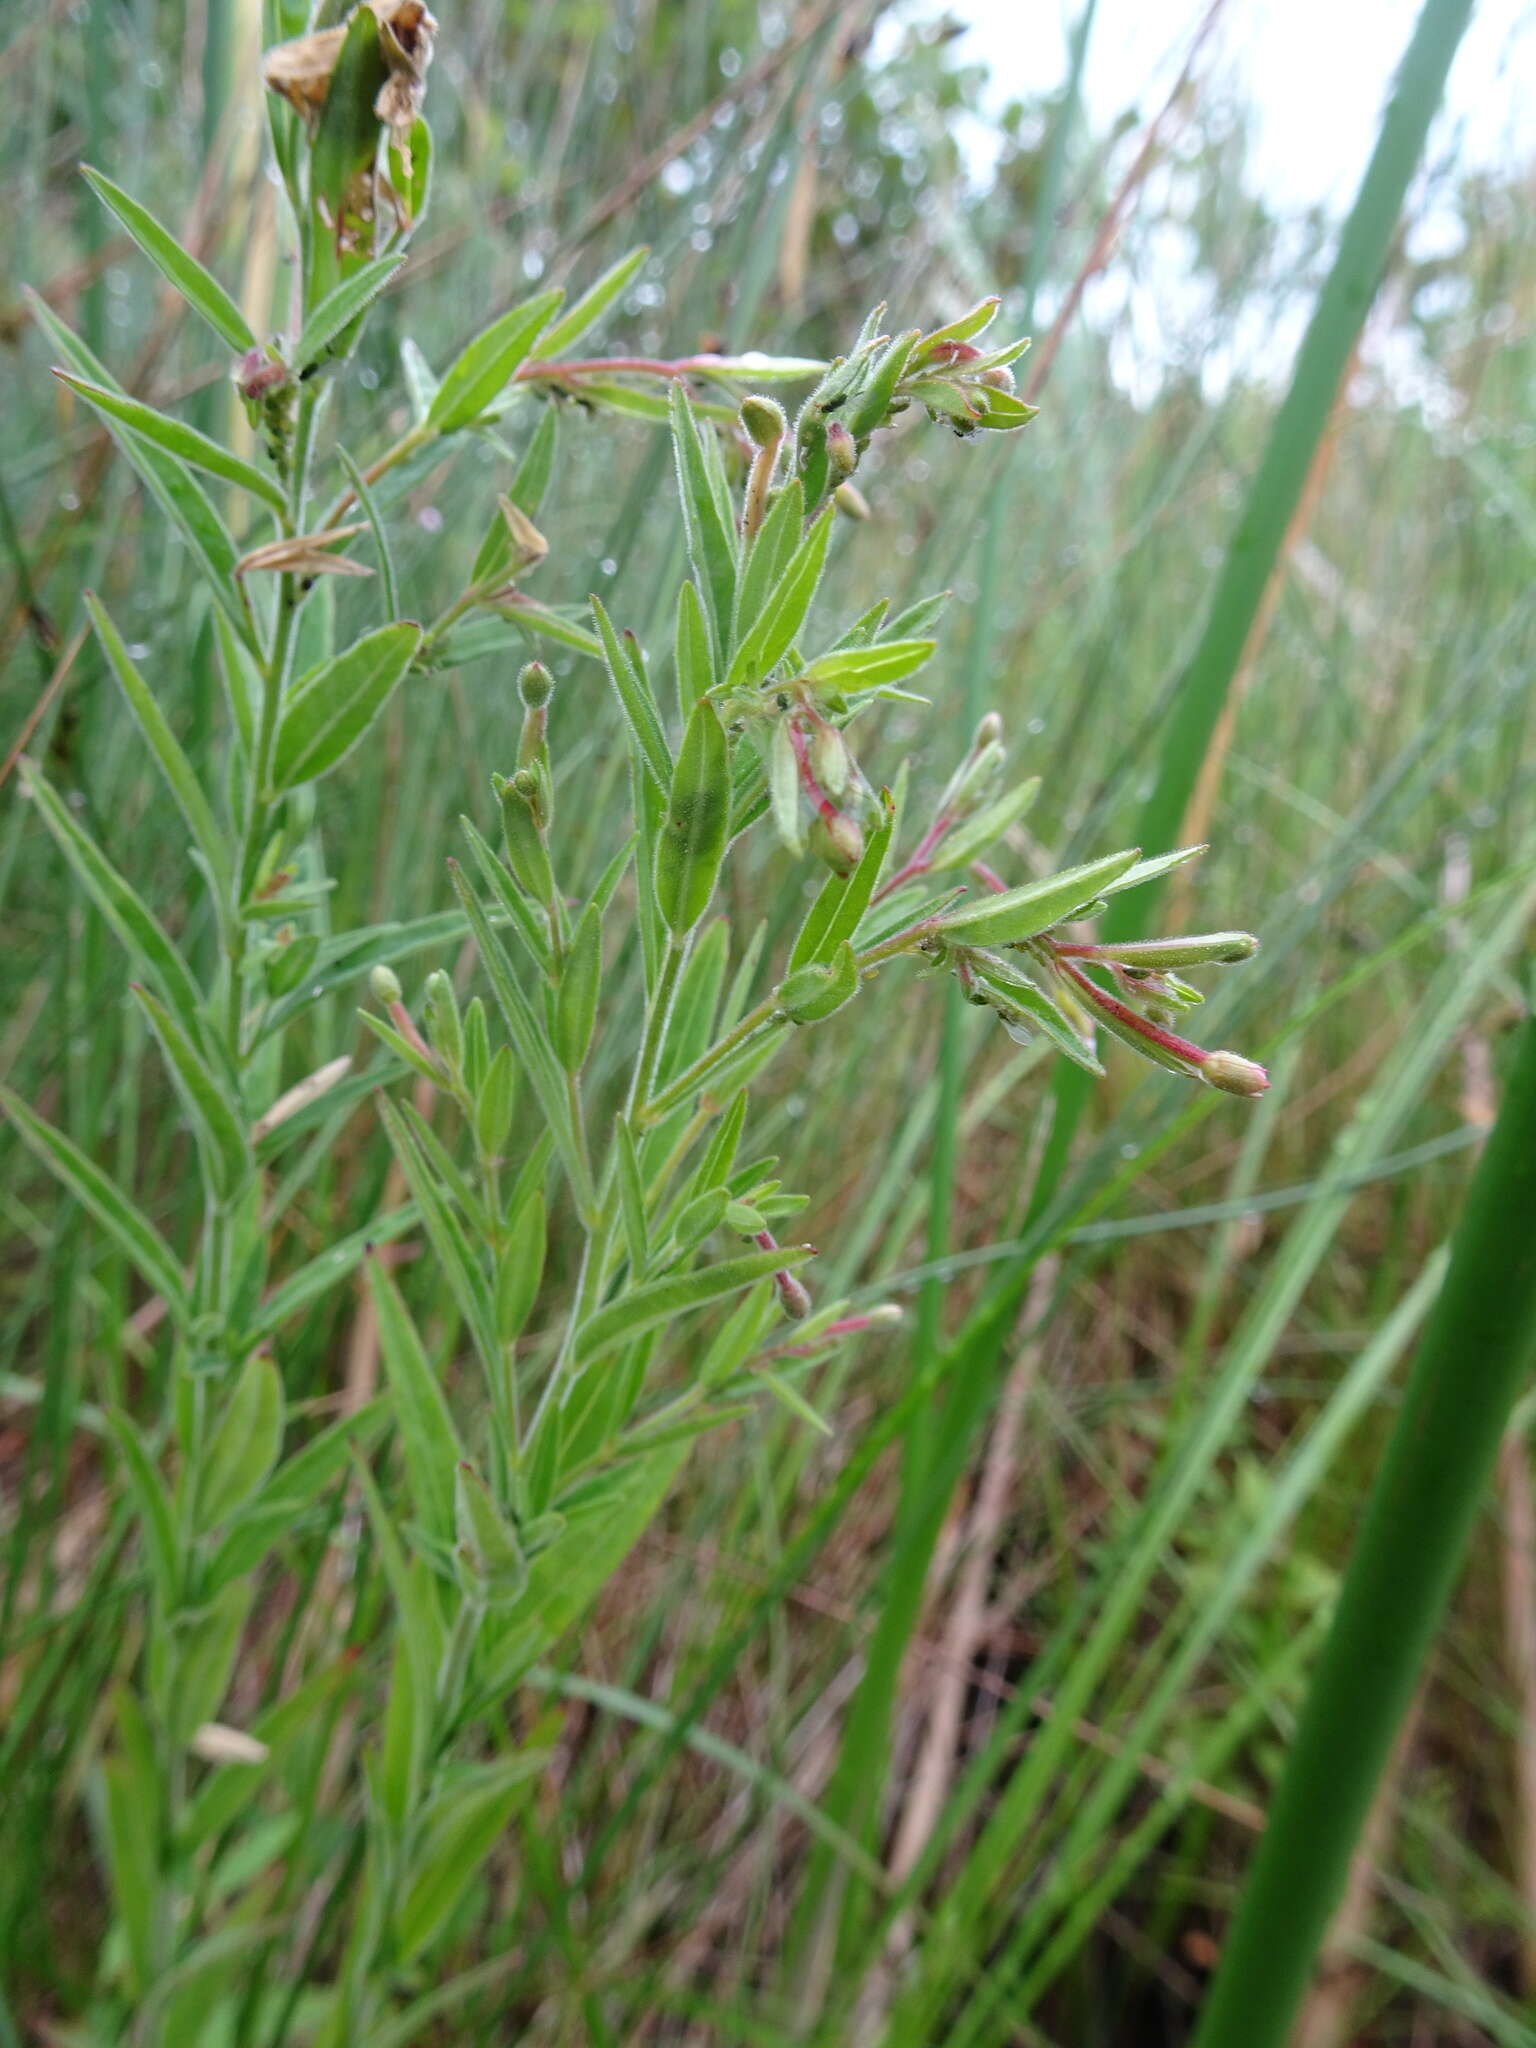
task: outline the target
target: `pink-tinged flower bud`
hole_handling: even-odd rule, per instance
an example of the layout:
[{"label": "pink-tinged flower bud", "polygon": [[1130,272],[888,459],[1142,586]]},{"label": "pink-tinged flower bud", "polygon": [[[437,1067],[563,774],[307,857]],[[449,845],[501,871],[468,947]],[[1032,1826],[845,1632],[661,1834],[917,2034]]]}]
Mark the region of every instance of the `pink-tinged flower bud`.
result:
[{"label": "pink-tinged flower bud", "polygon": [[818,816],[812,823],[809,836],[810,849],[838,875],[847,875],[857,867],[864,854],[864,835],[857,821],[845,813],[836,812],[829,816]]},{"label": "pink-tinged flower bud", "polygon": [[776,446],[788,432],[787,418],[781,406],[774,399],[753,393],[743,399],[740,412],[742,426],[756,447],[765,449]]},{"label": "pink-tinged flower bud", "polygon": [[1265,1093],[1270,1085],[1266,1068],[1232,1051],[1216,1050],[1207,1055],[1200,1069],[1204,1081],[1224,1092],[1244,1097],[1255,1098]]},{"label": "pink-tinged flower bud", "polygon": [[995,365],[980,373],[980,381],[991,388],[1012,395],[1016,388],[1016,381],[1012,372],[1007,365]]},{"label": "pink-tinged flower bud", "polygon": [[377,965],[371,970],[370,987],[375,1000],[386,1008],[402,1001],[402,989],[398,977],[391,969],[383,965]]},{"label": "pink-tinged flower bud", "polygon": [[840,479],[848,479],[858,467],[858,449],[853,435],[841,421],[834,420],[827,429],[826,450],[832,474]]},{"label": "pink-tinged flower bud", "polygon": [[812,1299],[808,1291],[795,1275],[787,1270],[780,1269],[773,1277],[781,1308],[787,1316],[794,1320],[803,1320],[810,1314],[813,1306]]},{"label": "pink-tinged flower bud", "polygon": [[242,398],[249,402],[260,400],[281,387],[288,381],[290,373],[286,365],[259,346],[253,346],[240,359],[234,372],[236,384]]}]

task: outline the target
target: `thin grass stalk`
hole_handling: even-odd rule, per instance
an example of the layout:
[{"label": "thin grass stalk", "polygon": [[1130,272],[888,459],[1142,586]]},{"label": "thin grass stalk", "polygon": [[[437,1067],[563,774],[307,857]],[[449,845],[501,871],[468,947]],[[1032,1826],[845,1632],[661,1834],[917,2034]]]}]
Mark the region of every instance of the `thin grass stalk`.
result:
[{"label": "thin grass stalk", "polygon": [[1448,1277],[1412,1369],[1400,1414],[1367,1505],[1363,1526],[1271,1813],[1195,2037],[1195,2048],[1281,2048],[1308,1984],[1318,1948],[1348,1877],[1349,1862],[1377,1784],[1454,1586],[1536,1341],[1536,1113],[1536,1020],[1526,1020],[1499,1117],[1455,1235]]},{"label": "thin grass stalk", "polygon": [[[1473,0],[1426,0],[1382,120],[1377,142],[1298,354],[1290,388],[1276,416],[1241,519],[1232,537],[1199,643],[1177,687],[1156,783],[1142,810],[1139,832],[1142,845],[1170,845],[1187,808],[1316,456],[1344,373],[1381,281],[1398,220],[1449,70],[1471,14]],[[1156,886],[1116,906],[1106,920],[1107,933],[1122,940],[1144,934],[1163,894]]]}]

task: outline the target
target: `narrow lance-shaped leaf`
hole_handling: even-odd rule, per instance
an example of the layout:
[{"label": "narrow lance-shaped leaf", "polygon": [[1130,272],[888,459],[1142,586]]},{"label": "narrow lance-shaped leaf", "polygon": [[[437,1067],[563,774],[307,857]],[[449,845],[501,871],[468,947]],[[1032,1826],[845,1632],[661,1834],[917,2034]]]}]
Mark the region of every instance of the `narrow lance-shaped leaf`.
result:
[{"label": "narrow lance-shaped leaf", "polygon": [[602,970],[601,945],[601,920],[594,906],[588,906],[578,921],[562,963],[554,1010],[554,1043],[557,1056],[568,1073],[577,1074],[585,1062],[593,1035]]},{"label": "narrow lance-shaped leaf", "polygon": [[463,1453],[441,1386],[426,1356],[413,1321],[392,1278],[378,1260],[370,1259],[366,1268],[370,1295],[379,1324],[380,1346],[400,1428],[400,1439],[416,1513],[428,1533],[446,1541],[452,1536],[454,1469]]},{"label": "narrow lance-shaped leaf", "polygon": [[680,381],[674,381],[670,395],[672,434],[689,553],[712,622],[716,647],[723,656],[728,647],[734,604],[738,554],[735,531],[722,514],[712,488],[690,400]]},{"label": "narrow lance-shaped leaf", "polygon": [[148,970],[193,1042],[202,1043],[200,1016],[201,992],[177,949],[147,906],[74,819],[67,808],[33,763],[24,763],[25,787],[68,862],[128,952]]},{"label": "narrow lance-shaped leaf", "polygon": [[82,174],[144,252],[187,302],[236,354],[255,348],[257,340],[233,299],[211,275],[146,208],[92,166],[81,165]]},{"label": "narrow lance-shaped leaf", "polygon": [[189,1300],[178,1262],[165,1240],[129,1198],[65,1135],[41,1119],[12,1091],[0,1086],[0,1104],[37,1157],[102,1224],[149,1286],[165,1300],[173,1322],[184,1329],[190,1318]]},{"label": "narrow lance-shaped leaf", "polygon": [[679,593],[674,649],[679,714],[685,724],[697,700],[714,686],[715,678],[708,626],[696,585],[690,579],[682,584]]},{"label": "narrow lance-shaped leaf", "polygon": [[305,318],[295,352],[295,367],[301,374],[322,358],[333,344],[385,288],[405,259],[403,252],[394,252],[369,262],[333,287]]},{"label": "narrow lance-shaped leaf", "polygon": [[712,700],[701,696],[691,711],[673,774],[665,824],[655,850],[655,886],[658,905],[674,937],[681,938],[698,924],[712,897],[728,837],[731,803],[731,785],[726,735]]},{"label": "narrow lance-shaped leaf", "polygon": [[188,423],[160,412],[134,398],[98,385],[67,371],[54,370],[57,379],[110,419],[120,422],[173,457],[244,489],[280,513],[286,509],[286,496],[276,478],[254,467]]},{"label": "narrow lance-shaped leaf", "polygon": [[252,1169],[252,1158],[239,1105],[231,1103],[197,1049],[160,1002],[140,984],[132,984],[132,991],[160,1046],[180,1098],[191,1121],[212,1187],[222,1199],[235,1193]]},{"label": "narrow lance-shaped leaf", "polygon": [[1130,849],[1014,889],[963,903],[942,916],[939,927],[948,935],[978,945],[1008,945],[1045,931],[1099,895],[1137,862],[1139,849]]},{"label": "narrow lance-shaped leaf", "polygon": [[936,646],[935,640],[910,638],[877,642],[868,647],[847,649],[822,655],[806,671],[813,681],[848,695],[904,680],[925,666]]},{"label": "narrow lance-shaped leaf", "polygon": [[228,895],[229,859],[226,843],[198,777],[164,715],[158,701],[131,660],[117,628],[95,595],[88,592],[84,599],[94,627],[114,675],[154,755],[213,880],[216,896],[222,899]]},{"label": "narrow lance-shaped leaf", "polygon": [[669,1276],[640,1286],[591,1316],[576,1334],[575,1351],[577,1362],[583,1365],[617,1345],[710,1302],[748,1286],[780,1269],[791,1270],[815,1255],[811,1246],[787,1246],[747,1254],[684,1274]]},{"label": "narrow lance-shaped leaf", "polygon": [[[182,462],[121,422],[108,416],[107,425],[118,445],[168,519],[175,525],[201,570],[210,594],[239,640],[250,644],[250,625],[239,604],[234,583],[236,552],[231,536],[204,491]],[[34,319],[75,373],[102,390],[118,393],[121,388],[105,367],[38,294],[28,292],[27,301]]]},{"label": "narrow lance-shaped leaf", "polygon": [[804,623],[824,566],[835,514],[830,506],[817,520],[796,551],[788,567],[731,661],[727,679],[731,687],[766,677],[791,646]]},{"label": "narrow lance-shaped leaf", "polygon": [[639,271],[650,252],[643,244],[618,260],[540,337],[541,359],[555,359],[598,322]]},{"label": "narrow lance-shaped leaf", "polygon": [[670,789],[673,765],[655,702],[645,682],[637,675],[617,637],[607,612],[595,594],[589,601],[599,628],[603,658],[633,738],[640,762],[664,794]]},{"label": "narrow lance-shaped leaf", "polygon": [[478,418],[505,387],[563,301],[559,290],[546,292],[506,313],[467,345],[443,378],[427,410],[427,424],[441,433],[450,433]]},{"label": "narrow lance-shaped leaf", "polygon": [[422,628],[411,621],[376,629],[301,680],[284,708],[275,743],[272,773],[273,791],[291,788],[326,774],[346,755],[372,723],[407,672],[421,645]]},{"label": "narrow lance-shaped leaf", "polygon": [[283,1430],[284,1400],[281,1378],[271,1357],[257,1352],[248,1359],[236,1379],[195,1476],[198,1527],[204,1530],[226,1519],[259,1491],[278,1458]]}]

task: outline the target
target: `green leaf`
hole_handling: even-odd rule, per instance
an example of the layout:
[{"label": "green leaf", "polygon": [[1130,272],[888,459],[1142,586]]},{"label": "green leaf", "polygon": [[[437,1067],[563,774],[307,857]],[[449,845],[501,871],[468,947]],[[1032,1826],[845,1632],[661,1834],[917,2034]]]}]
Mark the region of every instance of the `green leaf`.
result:
[{"label": "green leaf", "polygon": [[860,986],[860,973],[851,945],[844,939],[824,962],[819,960],[795,967],[774,992],[778,1008],[795,1023],[804,1025],[822,1021],[840,1009],[857,994]]},{"label": "green leaf", "polygon": [[528,1562],[516,1532],[498,1508],[482,1478],[468,1461],[460,1458],[454,1470],[454,1501],[455,1567],[461,1583],[479,1603],[494,1608],[511,1604],[526,1589]]},{"label": "green leaf", "polygon": [[541,338],[541,359],[552,361],[597,323],[642,267],[650,251],[643,245],[631,251],[609,268]]},{"label": "green leaf", "polygon": [[685,725],[696,701],[713,687],[716,679],[710,643],[709,628],[696,585],[685,580],[679,592],[674,649],[679,714]]},{"label": "green leaf", "polygon": [[177,1649],[172,1700],[172,1737],[178,1746],[186,1744],[199,1725],[214,1718],[226,1695],[254,1590],[254,1582],[248,1577],[227,1582],[213,1599],[195,1613],[178,1617],[172,1633]]},{"label": "green leaf", "polygon": [[286,510],[286,496],[276,478],[261,471],[187,423],[159,411],[131,397],[94,384],[65,370],[54,370],[54,375],[104,415],[121,423],[178,460],[215,475],[255,495],[280,514]]},{"label": "green leaf", "polygon": [[578,920],[562,963],[554,1004],[553,1039],[555,1051],[568,1074],[577,1074],[586,1061],[594,1030],[602,970],[602,924],[596,909],[590,905]]},{"label": "green leaf", "polygon": [[1114,896],[1160,878],[1196,859],[1208,849],[1203,843],[1145,860],[1139,860],[1094,893],[1105,896]]},{"label": "green leaf", "polygon": [[241,354],[257,346],[256,338],[232,298],[209,273],[146,208],[92,166],[81,165],[82,174],[161,273],[232,350]]},{"label": "green leaf", "polygon": [[670,789],[673,765],[652,692],[630,661],[600,600],[594,594],[589,601],[599,628],[603,658],[633,739],[640,761],[664,795]]},{"label": "green leaf", "polygon": [[367,262],[327,292],[306,317],[295,350],[294,367],[301,376],[330,350],[332,342],[345,331],[384,289],[405,260],[404,251],[398,251]]},{"label": "green leaf", "polygon": [[1031,776],[961,823],[942,839],[930,857],[930,869],[936,872],[961,868],[980,855],[1028,811],[1040,787],[1040,778]]},{"label": "green leaf", "polygon": [[[236,551],[230,534],[201,487],[181,462],[120,422],[109,418],[108,430],[168,519],[175,525],[195,559],[213,599],[238,638],[249,645],[251,629],[236,594],[234,574]],[[29,292],[26,299],[34,318],[74,371],[101,389],[117,392],[122,388],[86,346],[63,324],[39,295]]]},{"label": "green leaf", "polygon": [[784,1246],[716,1263],[685,1274],[667,1276],[640,1286],[592,1315],[576,1332],[575,1349],[576,1363],[584,1365],[625,1341],[742,1288],[780,1269],[793,1270],[815,1254],[811,1246]]},{"label": "green leaf", "polygon": [[615,1155],[622,1223],[630,1267],[630,1282],[637,1282],[644,1274],[648,1261],[647,1205],[637,1146],[629,1120],[621,1116],[615,1119]]},{"label": "green leaf", "polygon": [[229,1518],[261,1488],[278,1458],[284,1425],[284,1398],[281,1378],[271,1357],[257,1352],[247,1360],[234,1383],[195,1476],[198,1527],[204,1531]]},{"label": "green leaf", "polygon": [[109,1758],[101,1766],[102,1808],[113,1902],[125,1935],[135,1992],[141,1994],[153,1982],[156,1909],[159,1892],[158,1848],[160,1837],[159,1800],[156,1779],[123,1755]]},{"label": "green leaf", "polygon": [[733,637],[738,641],[755,625],[769,596],[780,581],[802,539],[805,513],[804,489],[797,477],[781,487],[767,516],[748,547],[737,595]]},{"label": "green leaf", "polygon": [[496,1316],[498,1336],[503,1344],[512,1344],[520,1334],[533,1307],[542,1279],[546,1253],[546,1227],[543,1195],[536,1188],[529,1191],[514,1214],[499,1260],[496,1287]]},{"label": "green leaf", "polygon": [[699,922],[711,900],[728,839],[731,805],[731,784],[726,735],[713,702],[700,696],[690,714],[672,777],[666,820],[656,848],[654,884],[659,908],[674,936],[681,939]]},{"label": "green leaf", "polygon": [[421,626],[407,622],[376,629],[298,681],[284,708],[275,743],[273,766],[273,791],[291,788],[326,774],[346,755],[376,718],[409,669],[422,643]]},{"label": "green leaf", "polygon": [[516,1088],[516,1065],[509,1046],[503,1045],[489,1062],[478,1090],[475,1111],[475,1126],[477,1143],[485,1154],[492,1159],[499,1158],[505,1148],[512,1125]]},{"label": "green leaf", "polygon": [[24,786],[69,863],[126,950],[147,969],[174,1010],[184,1029],[195,1042],[201,1042],[200,991],[184,961],[150,910],[78,824],[59,797],[32,763],[24,762]]},{"label": "green leaf", "polygon": [[64,1134],[43,1121],[12,1091],[0,1086],[0,1103],[32,1151],[66,1188],[100,1222],[152,1290],[164,1300],[173,1323],[184,1330],[192,1317],[189,1299],[176,1256],[145,1215]]},{"label": "green leaf", "polygon": [[830,506],[819,516],[799,546],[757,619],[737,649],[729,668],[726,682],[730,688],[765,679],[789,649],[803,625],[822,572],[833,525],[834,509]]},{"label": "green leaf", "polygon": [[901,681],[920,670],[932,656],[936,641],[914,638],[881,641],[867,647],[830,652],[812,662],[807,672],[816,683],[847,695]]},{"label": "green leaf", "polygon": [[393,557],[386,529],[374,495],[363,474],[345,448],[339,446],[336,451],[359,507],[368,523],[372,534],[382,593],[386,622],[399,622],[400,604]]},{"label": "green leaf", "polygon": [[105,1418],[119,1454],[139,1518],[152,1582],[166,1615],[175,1611],[180,1573],[176,1538],[169,1492],[134,1423],[123,1411],[108,1407]]},{"label": "green leaf", "polygon": [[479,417],[502,390],[529,353],[538,337],[561,305],[563,293],[550,290],[504,314],[467,346],[444,376],[427,412],[427,424],[441,433],[451,433]]},{"label": "green leaf", "polygon": [[380,1095],[379,1110],[397,1157],[417,1203],[448,1286],[471,1332],[493,1388],[499,1384],[501,1365],[492,1299],[486,1279],[418,1139],[418,1129],[387,1097]]},{"label": "green leaf", "polygon": [[844,942],[852,939],[869,904],[891,840],[894,822],[894,806],[887,794],[882,805],[882,822],[869,838],[857,868],[848,876],[829,875],[806,917],[792,949],[789,964],[792,970],[808,964],[830,962]]},{"label": "green leaf", "polygon": [[965,943],[984,945],[1011,944],[1045,931],[1103,893],[1137,864],[1139,849],[1126,850],[999,894],[992,894],[961,903],[938,920],[941,931]]},{"label": "green leaf", "polygon": [[230,866],[227,845],[192,765],[174,734],[157,701],[130,658],[117,629],[94,593],[86,592],[85,604],[108,663],[159,765],[175,801],[210,872],[216,901],[228,896]]},{"label": "green leaf", "polygon": [[528,1781],[547,1767],[547,1752],[529,1751],[503,1762],[462,1767],[429,1805],[424,1815],[421,1848],[412,1862],[395,1918],[394,1931],[398,1962],[408,1964],[445,1926],[507,1827]]},{"label": "green leaf", "polygon": [[192,1125],[210,1187],[225,1201],[241,1186],[254,1166],[238,1104],[232,1106],[198,1051],[174,1019],[150,992],[136,983],[131,985],[133,996],[149,1022],[163,1054],[180,1099]]},{"label": "green leaf", "polygon": [[780,1402],[789,1412],[824,1436],[829,1437],[833,1434],[832,1427],[789,1381],[765,1366],[760,1366],[754,1375]]},{"label": "green leaf", "polygon": [[447,1542],[453,1534],[454,1469],[464,1454],[442,1389],[431,1367],[413,1321],[391,1276],[377,1259],[369,1259],[366,1270],[370,1295],[378,1321],[381,1352],[399,1423],[401,1445],[416,1513],[427,1532]]},{"label": "green leaf", "polygon": [[715,647],[722,652],[729,646],[739,553],[734,525],[718,501],[706,463],[690,399],[680,380],[673,380],[670,396],[672,435],[689,555],[713,626]]},{"label": "green leaf", "polygon": [[524,452],[507,495],[513,504],[530,518],[536,518],[554,473],[558,444],[560,414],[557,406],[551,402],[543,407],[539,421]]}]

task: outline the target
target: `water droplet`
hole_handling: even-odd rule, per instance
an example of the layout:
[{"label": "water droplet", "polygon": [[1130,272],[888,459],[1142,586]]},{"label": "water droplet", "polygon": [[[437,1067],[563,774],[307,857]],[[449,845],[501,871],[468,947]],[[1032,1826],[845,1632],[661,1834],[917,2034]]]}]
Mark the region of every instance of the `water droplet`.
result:
[{"label": "water droplet", "polygon": [[617,573],[617,561],[610,557],[604,557],[599,564],[600,572],[605,576],[611,577]]}]

